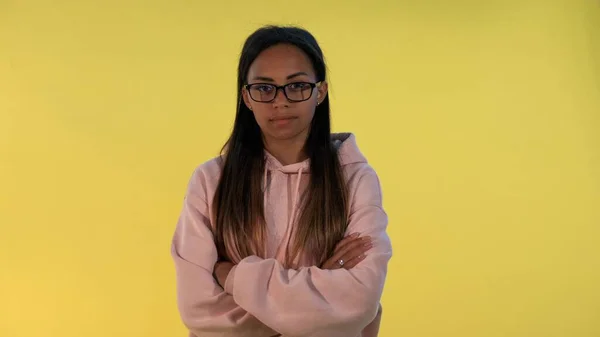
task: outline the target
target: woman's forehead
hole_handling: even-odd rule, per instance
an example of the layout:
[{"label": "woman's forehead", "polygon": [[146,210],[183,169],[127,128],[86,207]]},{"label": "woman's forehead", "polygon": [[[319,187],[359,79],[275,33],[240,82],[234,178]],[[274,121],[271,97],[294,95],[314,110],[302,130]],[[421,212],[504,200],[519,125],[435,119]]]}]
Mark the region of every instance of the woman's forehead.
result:
[{"label": "woman's forehead", "polygon": [[267,49],[261,53],[259,55],[252,64],[249,69],[248,78],[252,79],[256,77],[270,78],[274,80],[287,80],[289,76],[296,75],[293,77],[304,74],[304,76],[314,77],[314,71],[310,60],[304,52],[295,46],[285,45],[277,45]]}]

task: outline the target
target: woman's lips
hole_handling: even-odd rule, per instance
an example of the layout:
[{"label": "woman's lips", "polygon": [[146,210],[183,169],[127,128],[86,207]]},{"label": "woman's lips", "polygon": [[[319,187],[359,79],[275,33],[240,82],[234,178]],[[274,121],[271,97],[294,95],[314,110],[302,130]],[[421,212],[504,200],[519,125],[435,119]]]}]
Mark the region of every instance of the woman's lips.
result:
[{"label": "woman's lips", "polygon": [[290,123],[295,119],[298,117],[277,117],[272,119],[271,120],[271,121],[274,125],[279,126],[284,126]]}]

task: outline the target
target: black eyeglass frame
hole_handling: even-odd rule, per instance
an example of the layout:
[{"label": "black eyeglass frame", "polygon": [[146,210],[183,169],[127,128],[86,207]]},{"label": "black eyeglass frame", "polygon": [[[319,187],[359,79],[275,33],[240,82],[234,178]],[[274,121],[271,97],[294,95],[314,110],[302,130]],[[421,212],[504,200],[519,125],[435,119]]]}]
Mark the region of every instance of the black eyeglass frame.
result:
[{"label": "black eyeglass frame", "polygon": [[[319,87],[323,81],[315,82],[308,82],[300,81],[298,82],[294,82],[288,83],[284,85],[279,86],[272,83],[253,83],[244,85],[244,87],[248,92],[248,94],[253,101],[261,103],[271,103],[276,99],[278,91],[281,90],[283,91],[284,95],[288,101],[296,103],[297,102],[301,102],[309,100],[312,97],[315,87]],[[310,94],[307,98],[300,100],[289,99],[285,88],[291,85],[296,85],[299,84],[306,84],[311,87]],[[252,86],[256,86],[258,85],[267,85],[275,88],[275,93],[273,99],[268,101],[258,100],[253,97],[252,96],[250,89]]]}]

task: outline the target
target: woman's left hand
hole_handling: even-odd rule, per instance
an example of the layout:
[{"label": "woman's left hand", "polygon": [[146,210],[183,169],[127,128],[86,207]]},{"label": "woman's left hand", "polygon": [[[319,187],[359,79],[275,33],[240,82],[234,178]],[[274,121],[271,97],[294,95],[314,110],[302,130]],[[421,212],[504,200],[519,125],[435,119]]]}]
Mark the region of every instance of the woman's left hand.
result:
[{"label": "woman's left hand", "polygon": [[354,267],[366,257],[365,253],[373,247],[370,237],[359,237],[358,233],[347,236],[337,244],[333,254],[327,261],[325,261],[321,267],[323,269],[337,269],[344,268],[348,270]]},{"label": "woman's left hand", "polygon": [[225,283],[230,271],[234,266],[234,264],[230,262],[226,261],[220,261],[215,264],[213,274],[219,285],[224,289],[225,287]]}]

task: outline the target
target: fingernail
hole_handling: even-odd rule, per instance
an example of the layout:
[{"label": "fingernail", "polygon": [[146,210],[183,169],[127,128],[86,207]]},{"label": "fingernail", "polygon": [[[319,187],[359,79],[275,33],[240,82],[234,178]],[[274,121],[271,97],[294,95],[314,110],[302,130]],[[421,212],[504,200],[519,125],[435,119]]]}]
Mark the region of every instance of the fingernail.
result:
[{"label": "fingernail", "polygon": [[368,248],[372,248],[373,246],[372,242],[368,242],[363,245]]},{"label": "fingernail", "polygon": [[361,234],[357,232],[352,234],[351,233],[351,237],[354,237],[355,238],[359,236]]}]

